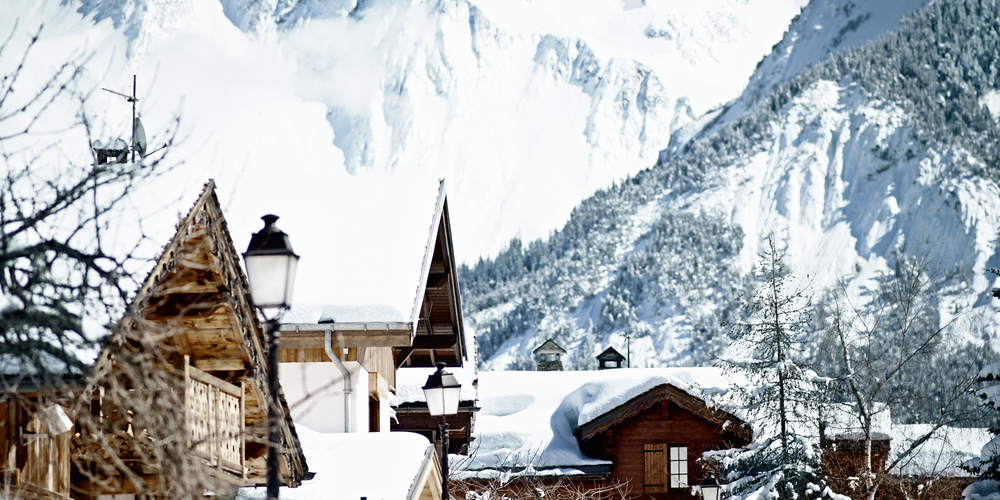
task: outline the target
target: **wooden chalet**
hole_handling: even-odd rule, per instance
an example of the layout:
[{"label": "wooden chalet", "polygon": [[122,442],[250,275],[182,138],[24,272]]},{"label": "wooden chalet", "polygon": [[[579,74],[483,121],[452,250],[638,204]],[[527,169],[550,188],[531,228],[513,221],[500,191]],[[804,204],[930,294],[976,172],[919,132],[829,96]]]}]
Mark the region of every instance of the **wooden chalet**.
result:
[{"label": "wooden chalet", "polygon": [[[430,436],[437,428],[423,403],[390,405],[397,390],[397,371],[417,367],[432,367],[439,361],[450,367],[463,367],[469,363],[461,306],[447,197],[444,182],[438,179],[410,178],[364,178],[348,180],[342,196],[335,197],[313,217],[322,220],[322,232],[336,235],[337,246],[304,280],[315,279],[319,285],[296,285],[296,306],[283,318],[281,356],[283,379],[321,379],[330,390],[323,393],[322,400],[311,407],[312,415],[323,415],[324,422],[303,413],[301,418],[331,432],[415,431]],[[465,445],[474,422],[474,401],[464,403],[461,415],[454,420],[450,436],[456,450]],[[391,198],[392,210],[369,210],[364,207]],[[296,246],[303,249],[321,246],[305,237],[295,236]],[[302,263],[310,258],[304,249]]]},{"label": "wooden chalet", "polygon": [[731,385],[718,368],[663,368],[628,370],[491,372],[479,373],[479,393],[483,424],[474,436],[475,443],[459,474],[465,491],[497,486],[494,478],[512,476],[509,487],[502,487],[500,493],[514,493],[535,481],[543,485],[568,484],[575,490],[592,492],[627,491],[627,499],[690,499],[692,486],[700,484],[708,475],[700,460],[704,451],[746,446],[752,439],[752,430],[737,416],[709,405],[699,394],[727,390]]},{"label": "wooden chalet", "polygon": [[[878,403],[875,407],[872,429],[872,468],[877,477],[878,486],[874,496],[875,500],[903,500],[915,498],[960,498],[964,489],[978,479],[962,467],[963,463],[978,456],[978,451],[992,439],[992,434],[985,429],[942,427],[927,435],[934,428],[929,424],[891,424],[890,411],[884,404]],[[822,418],[819,425],[820,463],[826,481],[833,491],[850,496],[867,496],[865,489],[857,480],[865,471],[865,439],[853,405],[830,404],[821,406]],[[906,456],[898,456],[908,449]],[[886,470],[893,463],[892,469]]]},{"label": "wooden chalet", "polygon": [[[176,470],[166,470],[150,447],[155,445],[147,435],[164,435],[177,442],[181,452],[198,458],[199,470],[190,472],[208,476],[214,493],[241,486],[265,485],[266,426],[267,402],[277,398],[281,417],[281,475],[286,486],[297,486],[309,473],[283,394],[268,394],[264,335],[249,294],[249,288],[216,196],[214,182],[210,181],[165,247],[114,336],[90,374],[72,384],[43,388],[23,386],[0,401],[0,471],[9,484],[29,498],[128,499],[139,493],[146,497],[170,497],[173,483],[184,480]],[[148,431],[152,416],[139,414],[144,407],[129,407],[122,394],[133,394],[163,415],[162,425],[177,425],[176,429]],[[164,385],[144,385],[141,377],[166,381]],[[142,360],[144,373],[134,373],[135,359]],[[113,465],[109,470],[96,467],[98,458]]]},{"label": "wooden chalet", "polygon": [[704,452],[745,446],[753,439],[750,429],[737,417],[724,411],[708,407],[704,401],[670,384],[662,384],[595,418],[580,427],[578,438],[582,452],[590,457],[607,459],[613,462],[606,478],[612,482],[629,484],[634,498],[653,499],[681,499],[691,497],[691,486],[700,484],[709,474],[699,460]]}]

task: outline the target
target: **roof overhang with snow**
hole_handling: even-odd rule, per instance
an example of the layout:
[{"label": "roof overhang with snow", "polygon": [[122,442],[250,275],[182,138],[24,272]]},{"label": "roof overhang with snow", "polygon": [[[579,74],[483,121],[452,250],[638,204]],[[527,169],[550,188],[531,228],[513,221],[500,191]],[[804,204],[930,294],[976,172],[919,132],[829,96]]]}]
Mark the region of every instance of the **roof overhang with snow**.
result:
[{"label": "roof overhang with snow", "polygon": [[322,348],[327,329],[333,334],[336,347],[396,347],[395,366],[432,366],[439,360],[451,366],[463,366],[467,353],[447,199],[443,180],[419,177],[355,177],[346,180],[337,195],[309,209],[317,213],[302,216],[317,221],[311,234],[294,236],[293,244],[302,255],[293,308],[283,317],[283,348]]},{"label": "roof overhang with snow", "polygon": [[730,433],[749,442],[752,438],[752,432],[749,426],[736,416],[720,409],[709,407],[703,399],[695,397],[671,384],[661,384],[580,426],[580,433],[583,440],[590,439],[604,432],[612,427],[623,423],[635,417],[644,411],[658,405],[664,401],[670,401],[682,408],[691,412],[707,421],[718,425]]}]

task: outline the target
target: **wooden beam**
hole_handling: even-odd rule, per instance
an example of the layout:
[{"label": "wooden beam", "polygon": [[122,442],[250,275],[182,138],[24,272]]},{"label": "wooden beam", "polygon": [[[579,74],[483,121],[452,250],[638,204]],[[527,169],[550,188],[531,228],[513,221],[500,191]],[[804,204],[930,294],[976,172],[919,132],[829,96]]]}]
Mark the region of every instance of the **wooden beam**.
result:
[{"label": "wooden beam", "polygon": [[347,323],[325,324],[290,324],[282,325],[281,348],[323,348],[326,328],[332,331],[332,347],[405,347],[411,345],[412,333],[412,323]]},{"label": "wooden beam", "polygon": [[242,397],[243,393],[243,389],[241,387],[218,378],[210,374],[195,366],[196,367],[189,367],[188,372],[191,378],[197,381],[211,385],[219,389],[225,393],[237,397]]},{"label": "wooden beam", "polygon": [[399,349],[394,352],[394,363],[396,369],[400,368],[403,364],[409,357],[412,353],[414,349],[413,347],[404,347],[406,348]]},{"label": "wooden beam", "polygon": [[230,358],[226,359],[198,359],[194,361],[194,366],[199,369],[207,372],[212,371],[235,371],[244,370],[245,366],[243,360],[238,358]]}]

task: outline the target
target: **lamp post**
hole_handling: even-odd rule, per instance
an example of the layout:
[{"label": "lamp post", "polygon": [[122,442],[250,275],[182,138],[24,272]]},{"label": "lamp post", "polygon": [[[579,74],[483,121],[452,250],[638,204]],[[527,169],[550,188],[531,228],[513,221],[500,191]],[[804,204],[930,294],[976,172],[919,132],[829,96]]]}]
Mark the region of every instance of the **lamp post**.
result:
[{"label": "lamp post", "polygon": [[718,481],[713,473],[711,471],[701,485],[701,489],[703,500],[719,500],[721,488]]},{"label": "lamp post", "polygon": [[436,363],[437,371],[428,377],[423,389],[430,413],[439,423],[439,433],[441,441],[442,500],[449,500],[448,471],[448,417],[457,414],[459,405],[461,386],[453,374],[444,371],[445,363],[440,362]]},{"label": "lamp post", "polygon": [[267,361],[268,391],[269,395],[267,424],[268,430],[267,483],[267,496],[269,500],[278,498],[281,481],[279,467],[278,444],[280,440],[278,420],[278,402],[277,397],[279,390],[278,367],[278,354],[280,346],[280,317],[290,305],[295,273],[299,256],[293,252],[287,235],[274,225],[278,217],[274,215],[266,215],[262,217],[265,224],[264,228],[252,236],[247,250],[243,255],[250,284],[251,298],[265,320],[265,328],[268,344]]}]

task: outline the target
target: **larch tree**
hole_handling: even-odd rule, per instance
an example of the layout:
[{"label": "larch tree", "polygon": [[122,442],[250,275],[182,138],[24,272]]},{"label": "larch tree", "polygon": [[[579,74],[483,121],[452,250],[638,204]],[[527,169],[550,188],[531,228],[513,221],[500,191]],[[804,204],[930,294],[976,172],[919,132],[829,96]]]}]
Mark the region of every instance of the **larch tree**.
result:
[{"label": "larch tree", "polygon": [[719,362],[739,382],[734,393],[738,400],[735,404],[746,413],[755,430],[755,440],[745,448],[711,452],[705,455],[721,469],[723,485],[730,498],[743,500],[774,499],[790,500],[839,497],[825,485],[821,476],[814,444],[814,435],[810,433],[811,415],[815,415],[819,391],[816,374],[796,361],[803,334],[809,331],[811,302],[804,287],[797,286],[784,261],[784,254],[778,247],[774,235],[769,234],[754,274],[756,279],[753,292],[740,298],[743,321],[728,323],[734,342],[735,354]]}]

